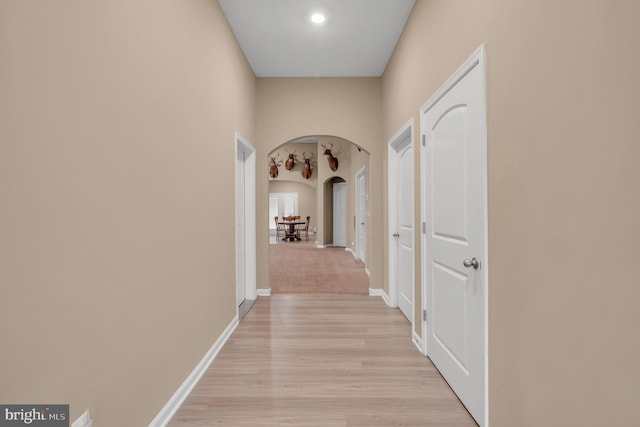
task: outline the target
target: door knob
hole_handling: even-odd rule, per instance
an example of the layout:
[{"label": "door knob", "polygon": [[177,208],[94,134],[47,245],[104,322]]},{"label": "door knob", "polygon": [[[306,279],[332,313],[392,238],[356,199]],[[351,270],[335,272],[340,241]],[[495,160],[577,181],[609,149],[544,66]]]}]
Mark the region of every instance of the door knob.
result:
[{"label": "door knob", "polygon": [[400,237],[400,234],[396,232],[397,233],[393,233],[393,237],[397,238]]},{"label": "door knob", "polygon": [[480,267],[480,263],[474,256],[471,260],[467,259],[466,258],[463,262],[463,266],[467,268],[469,268],[474,267],[472,268],[477,269]]}]

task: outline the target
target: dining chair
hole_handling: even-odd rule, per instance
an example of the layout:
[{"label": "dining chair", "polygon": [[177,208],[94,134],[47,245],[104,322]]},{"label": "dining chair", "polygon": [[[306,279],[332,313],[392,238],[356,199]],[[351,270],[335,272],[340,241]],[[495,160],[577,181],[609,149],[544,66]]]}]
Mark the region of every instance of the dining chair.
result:
[{"label": "dining chair", "polygon": [[305,237],[308,242],[309,238],[309,234],[310,220],[310,216],[307,216],[306,219],[306,224],[298,230],[300,238]]},{"label": "dining chair", "polygon": [[285,226],[282,224],[280,224],[279,217],[275,215],[274,220],[275,218],[276,232],[276,241],[278,242],[282,236],[283,241],[286,234]]}]

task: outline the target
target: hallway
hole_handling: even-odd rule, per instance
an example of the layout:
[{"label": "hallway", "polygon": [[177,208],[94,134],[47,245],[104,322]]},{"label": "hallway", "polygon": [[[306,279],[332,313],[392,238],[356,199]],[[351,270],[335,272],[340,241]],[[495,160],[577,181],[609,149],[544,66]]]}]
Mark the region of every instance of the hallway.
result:
[{"label": "hallway", "polygon": [[302,294],[279,294],[258,299],[169,424],[174,427],[213,425],[240,426],[276,426],[283,425],[306,426],[476,426],[474,422],[430,361],[417,351],[410,339],[410,326],[399,310],[388,308],[380,298],[360,295]]}]

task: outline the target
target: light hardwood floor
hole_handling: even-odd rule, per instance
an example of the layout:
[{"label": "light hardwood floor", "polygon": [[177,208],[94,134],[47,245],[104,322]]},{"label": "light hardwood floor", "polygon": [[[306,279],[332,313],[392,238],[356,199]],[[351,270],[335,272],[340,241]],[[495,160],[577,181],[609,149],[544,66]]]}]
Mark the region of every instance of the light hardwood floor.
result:
[{"label": "light hardwood floor", "polygon": [[356,426],[477,426],[473,420],[429,360],[418,352],[410,338],[410,326],[399,310],[388,308],[380,298],[362,295],[300,294],[281,294],[259,298],[225,345],[169,425],[173,427],[222,425],[227,426],[280,426],[285,425],[309,427]]}]

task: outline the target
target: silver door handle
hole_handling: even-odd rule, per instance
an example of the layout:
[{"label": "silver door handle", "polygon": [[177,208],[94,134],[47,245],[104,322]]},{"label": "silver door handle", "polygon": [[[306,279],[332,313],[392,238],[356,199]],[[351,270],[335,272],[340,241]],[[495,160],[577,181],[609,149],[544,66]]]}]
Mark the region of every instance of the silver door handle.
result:
[{"label": "silver door handle", "polygon": [[398,233],[393,233],[393,237],[398,238],[400,237],[400,234]]},{"label": "silver door handle", "polygon": [[463,266],[467,268],[469,268],[474,267],[472,268],[477,269],[480,267],[480,263],[474,256],[471,260],[467,259],[466,258],[463,262]]}]

